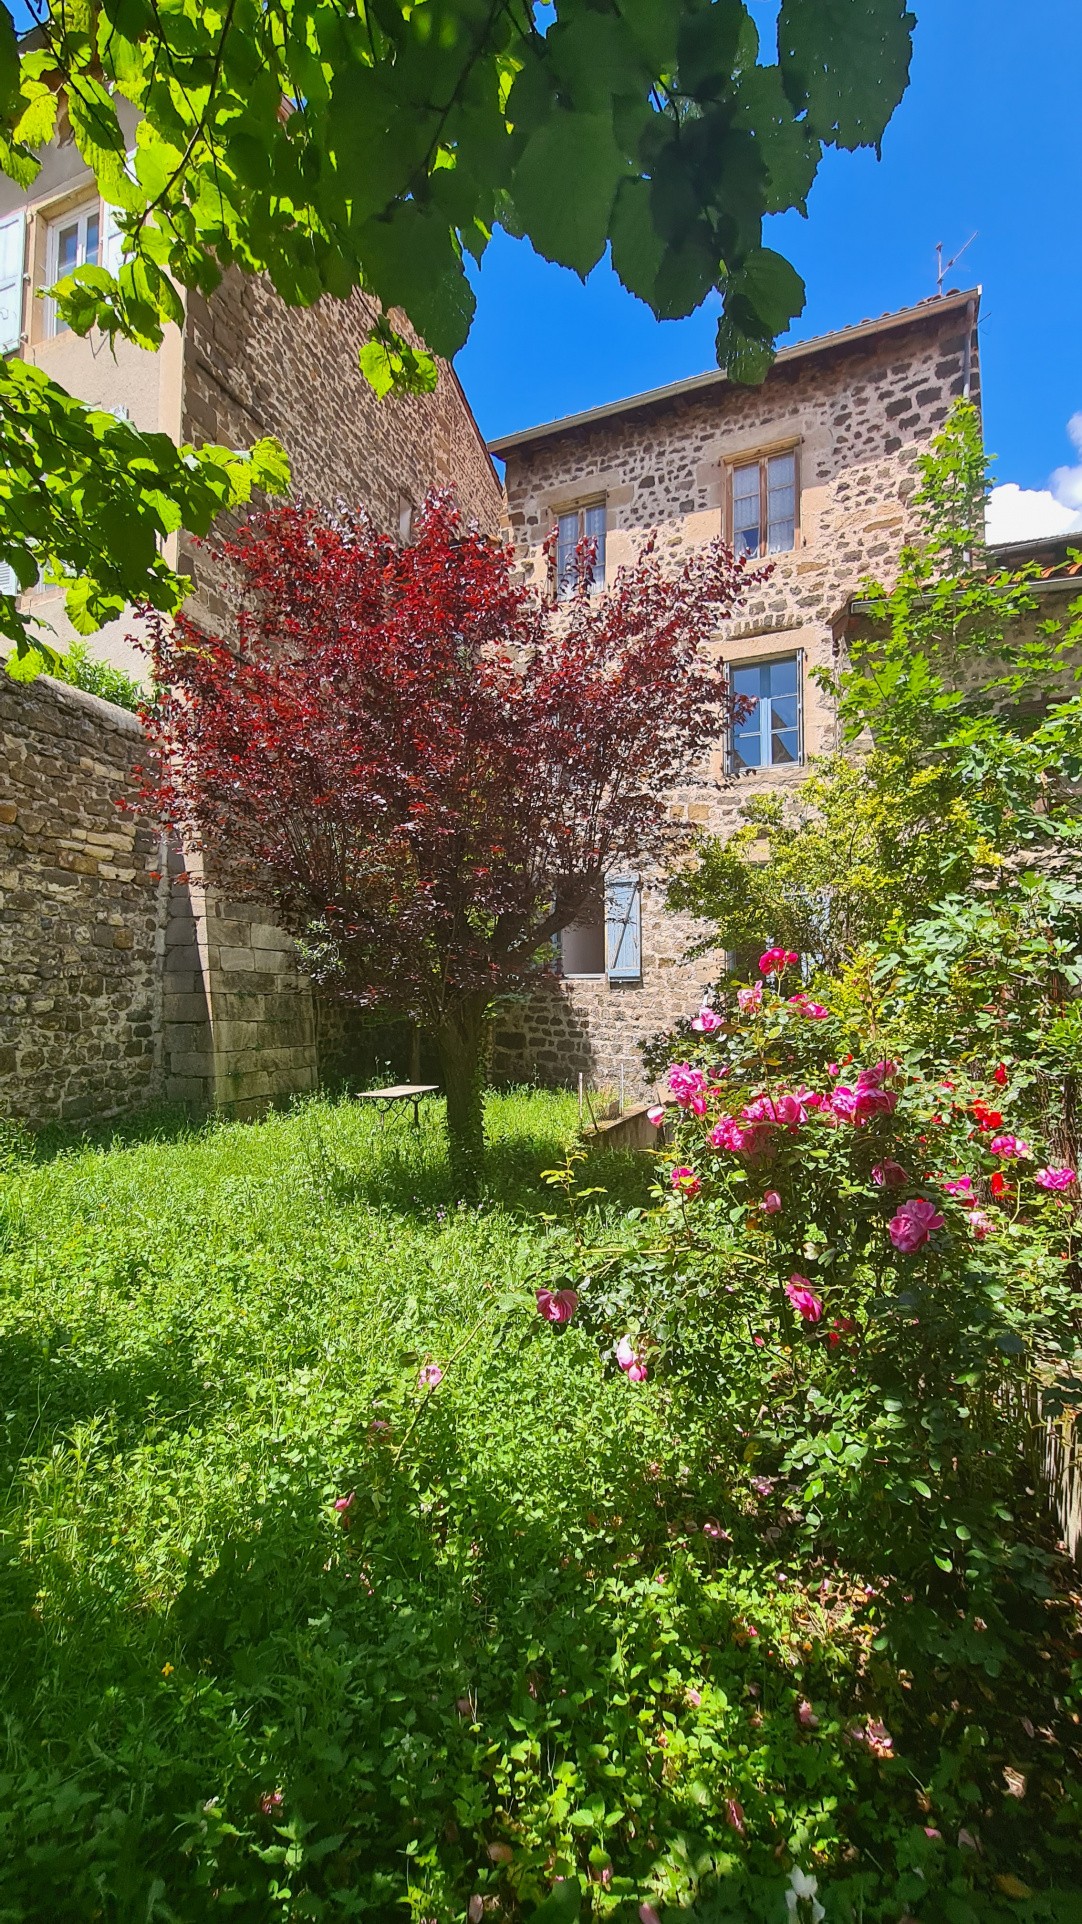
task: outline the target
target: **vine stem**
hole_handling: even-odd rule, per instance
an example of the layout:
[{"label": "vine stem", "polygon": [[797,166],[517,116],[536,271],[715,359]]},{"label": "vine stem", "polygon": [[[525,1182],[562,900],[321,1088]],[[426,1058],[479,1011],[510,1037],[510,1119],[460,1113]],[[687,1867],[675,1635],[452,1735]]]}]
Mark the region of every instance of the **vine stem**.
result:
[{"label": "vine stem", "polygon": [[[437,1384],[430,1387],[415,1413],[392,1459],[393,1464],[397,1467],[409,1439],[439,1386]],[[440,1381],[446,1377],[447,1372],[464,1352],[489,1319],[484,1315],[449,1358]]]}]

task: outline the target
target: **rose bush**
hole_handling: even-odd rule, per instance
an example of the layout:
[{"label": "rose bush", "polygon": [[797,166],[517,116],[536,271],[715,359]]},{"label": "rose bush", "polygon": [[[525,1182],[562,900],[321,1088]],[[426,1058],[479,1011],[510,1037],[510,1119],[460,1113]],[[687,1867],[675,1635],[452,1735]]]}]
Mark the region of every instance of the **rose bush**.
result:
[{"label": "rose bush", "polygon": [[584,1315],[603,1330],[630,1327],[635,1344],[651,1348],[652,1374],[692,1380],[717,1413],[720,1440],[772,1478],[779,1556],[836,1558],[914,1599],[890,1631],[900,1657],[941,1653],[979,1619],[973,1650],[987,1667],[1003,1661],[1026,1587],[1047,1582],[1040,1532],[1014,1522],[1029,1471],[1014,1410],[1022,1386],[1036,1378],[1053,1385],[1074,1367],[1078,1352],[1075,1170],[1040,1159],[1037,1118],[1013,1090],[1009,1065],[931,1073],[887,1051],[882,1032],[827,1011],[812,1024],[786,988],[792,953],[766,950],[755,987],[713,992],[718,1024],[694,1037],[664,1077],[667,1101],[651,1112],[672,1136],[654,1212],[641,1219],[632,1243],[602,1265],[583,1295]]}]

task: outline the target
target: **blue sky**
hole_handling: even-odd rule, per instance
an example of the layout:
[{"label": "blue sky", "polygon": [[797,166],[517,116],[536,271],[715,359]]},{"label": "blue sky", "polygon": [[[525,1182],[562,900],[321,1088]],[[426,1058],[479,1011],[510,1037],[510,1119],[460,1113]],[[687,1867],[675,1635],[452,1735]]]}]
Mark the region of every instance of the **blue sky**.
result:
[{"label": "blue sky", "polygon": [[[935,292],[935,244],[942,239],[946,258],[978,231],[947,285],[983,284],[981,351],[987,444],[999,456],[995,478],[1012,486],[996,499],[997,534],[1057,532],[1082,523],[1082,253],[1077,214],[1082,200],[1082,7],[1077,0],[980,0],[910,0],[918,21],[911,86],[886,133],[881,162],[871,153],[827,155],[810,199],[808,220],[789,215],[768,224],[768,242],[790,255],[807,282],[808,306],[789,338],[800,339],[911,303]],[[473,332],[456,365],[485,435],[491,437],[712,367],[716,305],[680,323],[657,323],[602,264],[584,287],[572,274],[541,261],[527,245],[496,235],[477,278],[478,310]],[[764,31],[777,7],[752,3]]]}]

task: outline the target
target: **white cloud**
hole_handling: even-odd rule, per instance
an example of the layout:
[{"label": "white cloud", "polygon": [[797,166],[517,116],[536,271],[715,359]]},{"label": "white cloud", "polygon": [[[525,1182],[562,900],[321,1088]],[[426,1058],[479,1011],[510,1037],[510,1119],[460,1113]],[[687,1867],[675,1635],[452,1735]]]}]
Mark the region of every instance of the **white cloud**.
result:
[{"label": "white cloud", "polygon": [[1050,479],[1050,489],[1057,501],[1069,508],[1082,511],[1082,410],[1072,415],[1067,428],[1068,436],[1080,458],[1079,465],[1056,468]]},{"label": "white cloud", "polygon": [[1054,538],[1082,531],[1082,411],[1078,411],[1068,420],[1067,434],[1080,459],[1077,465],[1060,466],[1051,474],[1047,489],[1025,489],[1012,482],[993,488],[989,498],[986,521],[986,537],[991,544]]},{"label": "white cloud", "polygon": [[1065,506],[1048,490],[1023,489],[1013,482],[993,488],[989,497],[986,516],[986,538],[991,545],[1063,536],[1076,531],[1082,532],[1082,505],[1076,510]]}]

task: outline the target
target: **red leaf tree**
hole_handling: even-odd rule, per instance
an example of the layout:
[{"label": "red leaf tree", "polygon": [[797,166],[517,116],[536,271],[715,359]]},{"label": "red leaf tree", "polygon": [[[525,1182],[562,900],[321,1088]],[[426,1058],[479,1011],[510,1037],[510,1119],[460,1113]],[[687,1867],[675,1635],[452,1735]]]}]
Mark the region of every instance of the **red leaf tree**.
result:
[{"label": "red leaf tree", "polygon": [[510,550],[464,526],[447,496],[431,496],[406,547],[360,517],[333,521],[292,506],[259,516],[228,549],[244,583],[230,636],[209,637],[184,618],[158,630],[153,656],[159,699],[149,722],[158,773],[150,791],[161,816],[204,850],[211,871],[238,892],[273,901],[315,981],[357,1005],[418,1020],[433,1035],[442,1065],[453,1176],[463,1194],[475,1190],[483,1162],[483,1039],[492,999],[537,980],[551,958],[551,937],[576,919],[616,865],[656,863],[677,832],[665,799],[731,721],[734,700],[707,644],[749,577],[718,542],[665,571],[652,547],[603,594],[590,593],[586,553],[579,590],[568,601],[548,602],[517,582]]}]

